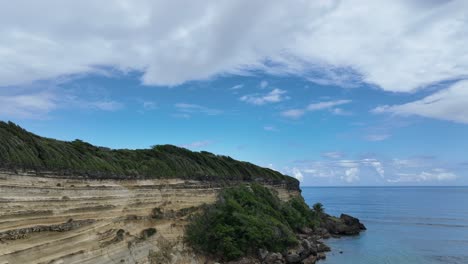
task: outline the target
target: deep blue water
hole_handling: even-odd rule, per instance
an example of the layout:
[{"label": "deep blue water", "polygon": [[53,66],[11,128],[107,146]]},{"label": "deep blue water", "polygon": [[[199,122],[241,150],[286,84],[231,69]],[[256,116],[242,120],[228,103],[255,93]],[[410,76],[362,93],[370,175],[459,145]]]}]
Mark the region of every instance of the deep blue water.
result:
[{"label": "deep blue water", "polygon": [[[326,243],[332,247],[332,251],[327,256],[327,260],[321,263],[327,264],[370,263],[441,264],[468,264],[468,187],[351,187],[347,188],[333,187],[302,187],[302,193],[307,203],[311,206],[319,200],[323,204],[327,213],[338,216],[343,212],[357,217],[369,228],[359,236],[336,239],[329,239]],[[338,253],[342,250],[343,254]]]}]

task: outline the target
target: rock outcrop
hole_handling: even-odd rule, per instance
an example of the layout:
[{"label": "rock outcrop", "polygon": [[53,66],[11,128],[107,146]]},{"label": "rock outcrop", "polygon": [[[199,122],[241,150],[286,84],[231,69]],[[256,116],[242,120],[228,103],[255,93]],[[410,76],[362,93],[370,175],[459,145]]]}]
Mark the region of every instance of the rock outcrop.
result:
[{"label": "rock outcrop", "polygon": [[[322,230],[320,230],[322,236],[326,237],[329,235],[325,233],[327,232],[333,236],[352,235],[358,235],[361,231],[366,230],[365,226],[356,218],[345,214],[341,214],[340,218],[333,217],[328,215],[324,215],[322,219]],[[324,234],[324,230],[326,231]]]},{"label": "rock outcrop", "polygon": [[322,217],[323,222],[322,226],[313,230],[309,228],[305,228],[297,235],[300,242],[296,247],[290,249],[286,252],[269,252],[266,250],[259,250],[257,258],[244,258],[238,261],[228,262],[231,264],[254,263],[269,264],[313,264],[318,261],[326,258],[326,252],[331,251],[331,248],[324,243],[323,239],[329,238],[332,235],[336,237],[342,236],[355,235],[366,229],[364,225],[358,219],[348,215],[343,214],[338,218],[325,214]]},{"label": "rock outcrop", "polygon": [[[66,178],[18,174],[5,171],[0,173],[0,264],[33,263],[151,263],[204,263],[209,260],[202,256],[197,256],[183,242],[184,229],[189,215],[197,211],[199,207],[216,201],[219,190],[227,184],[240,184],[234,182],[228,183],[173,179],[143,180],[96,180],[70,177]],[[264,184],[277,193],[281,199],[286,200],[301,194],[299,190],[293,190],[286,186]]]}]

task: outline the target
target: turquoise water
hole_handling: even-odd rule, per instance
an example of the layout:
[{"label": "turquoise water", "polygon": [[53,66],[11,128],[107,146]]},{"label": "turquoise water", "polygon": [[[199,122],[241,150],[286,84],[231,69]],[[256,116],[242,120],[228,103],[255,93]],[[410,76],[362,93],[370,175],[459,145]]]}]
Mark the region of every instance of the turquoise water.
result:
[{"label": "turquoise water", "polygon": [[[332,247],[332,252],[327,255],[327,260],[321,263],[325,264],[370,263],[444,264],[468,264],[468,187],[352,187],[348,188],[332,187],[302,187],[304,197],[309,206],[318,201],[323,203],[327,213],[334,215],[338,215],[343,212],[358,217],[369,229],[359,236],[336,239],[329,239],[326,243]],[[338,253],[342,250],[343,254]]]}]

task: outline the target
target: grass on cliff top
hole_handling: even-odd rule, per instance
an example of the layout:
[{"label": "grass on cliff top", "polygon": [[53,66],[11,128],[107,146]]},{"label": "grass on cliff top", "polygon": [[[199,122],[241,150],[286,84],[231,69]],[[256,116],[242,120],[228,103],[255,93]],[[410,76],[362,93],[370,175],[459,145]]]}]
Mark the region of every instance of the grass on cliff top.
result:
[{"label": "grass on cliff top", "polygon": [[295,233],[303,227],[314,227],[318,224],[320,212],[315,212],[308,207],[300,196],[294,198],[287,202],[283,202],[273,193],[268,189],[256,183],[249,186],[241,186],[224,189],[220,194],[218,201],[213,205],[207,206],[203,212],[193,216],[186,230],[186,241],[198,252],[226,260],[233,260],[243,256],[255,255],[261,248],[276,252],[281,252],[298,243]]},{"label": "grass on cliff top", "polygon": [[179,178],[215,180],[219,179],[232,180],[253,180],[257,179],[277,181],[285,181],[293,186],[298,186],[298,182],[294,179],[278,172],[249,163],[235,160],[227,156],[216,155],[208,152],[194,152],[171,145],[160,145],[147,149],[130,150],[126,149],[112,149],[94,146],[80,140],[70,142],[62,141],[41,137],[31,133],[11,122],[7,123],[0,121],[0,168],[9,169],[44,171],[50,171],[66,175],[83,175],[96,178],[115,177],[154,178]]}]

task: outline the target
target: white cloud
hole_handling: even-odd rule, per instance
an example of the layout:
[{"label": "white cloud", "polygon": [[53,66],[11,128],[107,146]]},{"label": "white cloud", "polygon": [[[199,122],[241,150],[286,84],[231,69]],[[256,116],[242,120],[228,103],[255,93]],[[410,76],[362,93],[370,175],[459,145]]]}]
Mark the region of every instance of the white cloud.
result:
[{"label": "white cloud", "polygon": [[305,114],[305,110],[301,109],[292,109],[288,110],[281,112],[281,116],[294,119],[297,119],[301,117]]},{"label": "white cloud", "polygon": [[385,177],[385,171],[382,164],[379,162],[372,162],[372,167],[373,165],[375,169],[379,175],[383,178]]},{"label": "white cloud", "polygon": [[93,108],[105,111],[116,111],[122,108],[123,106],[124,105],[119,102],[110,100],[105,100],[107,101],[102,101],[88,102],[86,107]]},{"label": "white cloud", "polygon": [[43,91],[42,92],[30,94],[10,95],[0,95],[0,116],[7,118],[44,118],[49,112],[54,110],[59,107],[56,96],[52,92]]},{"label": "white cloud", "polygon": [[190,114],[200,113],[208,115],[219,115],[223,113],[223,111],[216,109],[214,109],[199,105],[195,104],[182,103],[178,103],[176,104],[175,105],[176,109],[181,113],[178,114],[182,114],[183,117],[190,117],[189,113]]},{"label": "white cloud", "polygon": [[204,140],[202,141],[196,141],[188,144],[184,144],[180,145],[181,147],[186,148],[192,149],[201,148],[208,146],[214,143],[210,140]]},{"label": "white cloud", "polygon": [[360,161],[358,160],[340,160],[335,162],[336,165],[343,168],[351,168],[358,167],[360,163]]},{"label": "white cloud", "polygon": [[388,179],[387,181],[391,183],[397,183],[420,182],[435,182],[455,180],[458,177],[455,173],[447,171],[443,169],[438,168],[430,171],[429,172],[425,171],[416,174],[414,173],[398,173],[399,178],[393,179]]},{"label": "white cloud", "polygon": [[6,92],[2,91],[4,95],[0,95],[0,117],[7,118],[36,119],[44,119],[48,118],[51,112],[60,109],[82,109],[106,111],[116,111],[122,109],[125,105],[122,103],[117,101],[104,99],[98,100],[94,98],[81,99],[77,97],[70,92],[66,92],[62,95],[55,86],[54,89],[43,89],[37,92],[30,89],[16,94],[10,90]]},{"label": "white cloud", "polygon": [[299,169],[295,168],[293,168],[292,171],[292,176],[298,180],[302,182],[304,178],[302,173]]},{"label": "white cloud", "polygon": [[392,166],[394,166],[399,169],[416,168],[426,167],[427,165],[431,165],[438,161],[437,160],[436,158],[432,156],[417,156],[412,158],[404,159],[400,159],[396,158],[392,160]]},{"label": "white cloud", "polygon": [[348,183],[352,183],[360,180],[359,173],[359,168],[355,167],[353,168],[352,168],[345,170],[345,173],[341,178]]},{"label": "white cloud", "polygon": [[268,86],[268,82],[264,80],[262,81],[261,81],[259,86],[261,86],[259,87],[263,89],[266,88]]},{"label": "white cloud", "polygon": [[[439,1],[397,0],[384,2],[367,0],[345,1],[271,1],[266,4],[262,1],[206,1],[202,3],[181,1],[51,1],[18,1],[4,2],[0,11],[0,32],[2,36],[0,43],[0,86],[14,85],[66,75],[106,71],[106,67],[114,67],[126,72],[133,70],[142,71],[142,83],[156,85],[175,85],[191,80],[200,80],[227,73],[241,74],[251,70],[264,70],[271,73],[308,75],[312,81],[324,83],[348,83],[364,81],[378,85],[385,90],[407,92],[432,83],[466,76],[468,72],[468,22],[465,18],[468,12],[468,2],[463,0]],[[45,15],[39,10],[47,10],[51,15]]]},{"label": "white cloud", "polygon": [[382,163],[379,161],[375,159],[364,159],[362,160],[363,164],[366,164],[372,166],[379,175],[381,178],[385,178],[385,170]]},{"label": "white cloud", "polygon": [[284,111],[280,114],[284,117],[293,118],[293,119],[297,119],[301,117],[307,112],[317,111],[324,110],[328,110],[332,113],[338,115],[349,115],[349,113],[343,110],[338,108],[333,108],[336,106],[342,105],[344,104],[348,104],[352,102],[351,100],[337,100],[333,101],[327,101],[309,104],[306,108],[302,109],[292,109]]},{"label": "white cloud", "polygon": [[[330,159],[326,156],[321,160],[299,160],[294,162],[294,168],[302,173],[305,185],[318,185],[322,184],[329,185],[336,185],[359,182],[360,184],[373,185],[384,185],[389,183],[402,184],[423,184],[427,183],[440,184],[447,182],[460,180],[463,181],[463,176],[466,170],[466,166],[455,163],[457,162],[442,161],[432,156],[417,156],[405,159],[389,159],[372,157],[357,159]],[[292,170],[286,170],[285,173],[292,173]]]},{"label": "white cloud", "polygon": [[451,121],[468,124],[468,81],[461,81],[444,90],[437,92],[422,99],[405,104],[389,106],[388,105],[376,107],[373,111],[375,113],[391,113],[405,116],[414,115]]},{"label": "white cloud", "polygon": [[334,159],[338,159],[343,157],[345,155],[341,152],[334,151],[332,152],[325,152],[321,153],[321,156],[325,158]]},{"label": "white cloud", "polygon": [[286,91],[279,89],[276,88],[269,92],[269,93],[261,95],[259,94],[246,95],[241,97],[240,100],[245,102],[248,103],[256,105],[263,105],[269,103],[277,103],[285,100],[288,98],[287,97],[283,95],[287,92]]},{"label": "white cloud", "polygon": [[310,104],[307,106],[307,110],[310,111],[315,111],[333,108],[333,107],[345,104],[351,103],[351,100],[337,100],[335,101],[330,101],[315,103]]},{"label": "white cloud", "polygon": [[348,116],[352,115],[352,112],[347,111],[342,109],[343,108],[335,108],[331,110],[331,114],[332,113],[335,115]]},{"label": "white cloud", "polygon": [[237,90],[242,88],[245,86],[242,84],[237,84],[239,85],[234,85],[234,86],[229,89],[231,90]]}]

